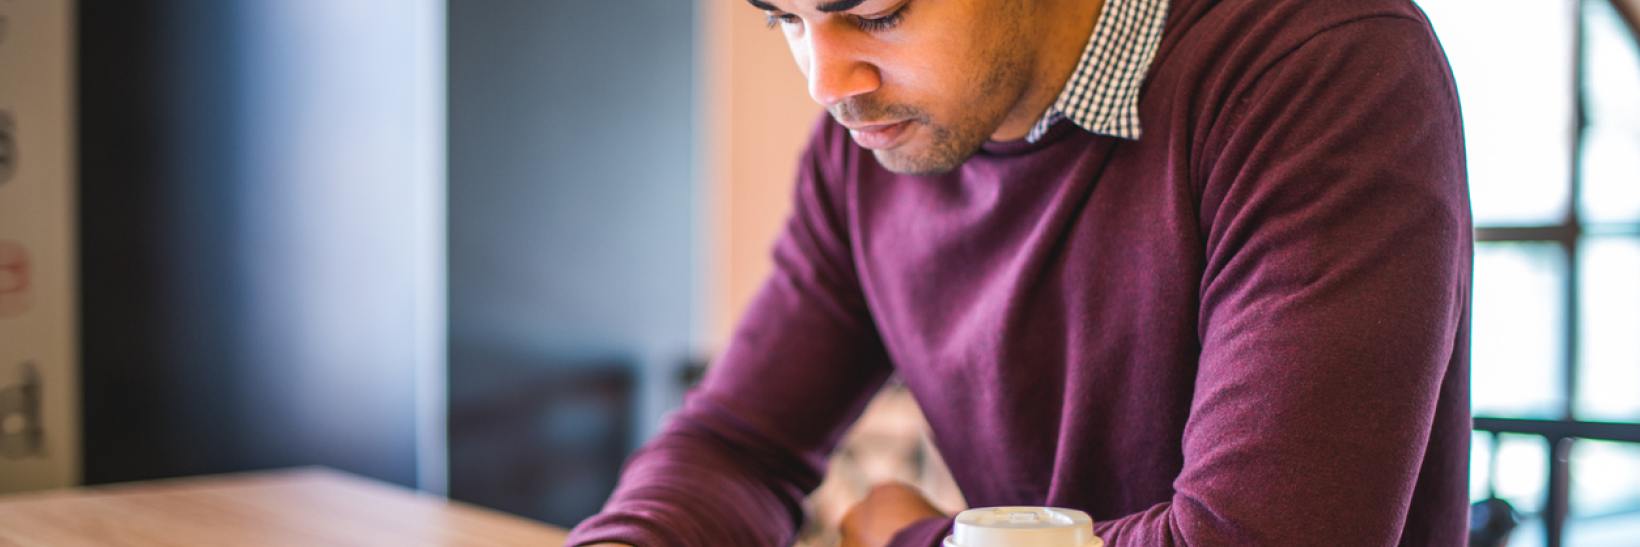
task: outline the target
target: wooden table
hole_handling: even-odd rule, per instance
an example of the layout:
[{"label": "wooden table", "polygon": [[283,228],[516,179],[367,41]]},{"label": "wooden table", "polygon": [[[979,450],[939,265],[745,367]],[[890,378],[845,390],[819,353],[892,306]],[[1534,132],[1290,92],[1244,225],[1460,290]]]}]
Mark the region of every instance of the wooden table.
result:
[{"label": "wooden table", "polygon": [[323,468],[300,469],[132,483],[85,488],[0,496],[0,547],[75,547],[84,546],[143,547],[320,547],[333,546],[356,547],[390,546],[561,547],[566,532],[541,523]]}]

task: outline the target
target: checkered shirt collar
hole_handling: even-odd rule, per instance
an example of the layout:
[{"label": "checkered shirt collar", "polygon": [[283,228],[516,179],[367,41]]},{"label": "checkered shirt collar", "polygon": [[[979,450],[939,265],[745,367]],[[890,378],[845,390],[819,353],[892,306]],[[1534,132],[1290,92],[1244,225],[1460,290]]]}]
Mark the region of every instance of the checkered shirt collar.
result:
[{"label": "checkered shirt collar", "polygon": [[1036,142],[1059,120],[1068,118],[1078,126],[1090,132],[1137,141],[1141,133],[1138,109],[1139,92],[1145,75],[1151,66],[1161,35],[1169,0],[1106,0],[1077,68],[1054,103],[1026,136],[1027,142]]}]

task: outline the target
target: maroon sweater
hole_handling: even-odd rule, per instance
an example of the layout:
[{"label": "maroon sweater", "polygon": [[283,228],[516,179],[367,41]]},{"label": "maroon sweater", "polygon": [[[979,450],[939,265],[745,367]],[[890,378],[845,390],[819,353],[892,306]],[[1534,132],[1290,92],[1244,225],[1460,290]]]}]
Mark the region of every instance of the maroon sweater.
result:
[{"label": "maroon sweater", "polygon": [[[1449,69],[1424,16],[1407,0],[1175,0],[1141,102],[1142,140],[1128,141],[1091,134],[1062,121],[1039,143],[992,143],[958,170],[938,177],[901,176],[886,171],[833,121],[822,120],[801,163],[794,214],[774,251],[776,267],[720,361],[660,434],[634,456],[605,512],[579,525],[568,544],[613,540],[642,546],[772,546],[790,543],[802,517],[801,499],[819,483],[828,451],[888,375],[897,372],[923,407],[937,444],[971,506],[1056,505],[1087,511],[1109,546],[1461,546],[1465,538],[1468,452],[1468,304],[1472,250],[1459,111]],[[894,546],[934,546],[949,531],[949,519],[930,519],[899,533]]]}]

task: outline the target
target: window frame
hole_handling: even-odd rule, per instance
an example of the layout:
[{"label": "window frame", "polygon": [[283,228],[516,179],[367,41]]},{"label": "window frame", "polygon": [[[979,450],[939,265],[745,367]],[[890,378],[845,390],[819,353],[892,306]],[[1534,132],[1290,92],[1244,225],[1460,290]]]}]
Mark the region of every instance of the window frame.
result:
[{"label": "window frame", "polygon": [[[1640,443],[1640,422],[1589,422],[1576,419],[1580,321],[1579,253],[1581,241],[1588,230],[1579,213],[1583,182],[1582,163],[1585,135],[1590,125],[1585,107],[1587,43],[1584,39],[1587,24],[1586,13],[1588,2],[1608,2],[1627,25],[1630,39],[1640,45],[1640,0],[1571,0],[1577,9],[1576,26],[1573,32],[1573,93],[1575,128],[1571,136],[1572,157],[1567,207],[1560,224],[1547,226],[1475,226],[1474,239],[1477,244],[1527,242],[1557,244],[1563,251],[1565,274],[1561,297],[1565,305],[1562,327],[1564,338],[1562,379],[1563,401],[1559,419],[1523,419],[1477,416],[1473,418],[1473,430],[1491,434],[1495,452],[1499,435],[1504,433],[1534,435],[1544,439],[1549,450],[1546,499],[1541,512],[1548,547],[1562,547],[1570,506],[1571,472],[1570,457],[1573,446],[1578,439]],[[1615,231],[1601,229],[1601,235],[1640,236],[1640,223]]]}]

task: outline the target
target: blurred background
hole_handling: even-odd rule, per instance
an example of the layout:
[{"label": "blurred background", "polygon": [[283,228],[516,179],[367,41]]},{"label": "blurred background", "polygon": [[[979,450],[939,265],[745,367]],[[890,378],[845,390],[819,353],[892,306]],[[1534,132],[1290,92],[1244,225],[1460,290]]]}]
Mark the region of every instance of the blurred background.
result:
[{"label": "blurred background", "polygon": [[[31,255],[39,283],[0,286],[0,491],[321,464],[567,526],[599,509],[627,453],[654,431],[711,359],[769,268],[767,252],[785,217],[797,156],[818,114],[779,33],[740,0],[150,0],[0,1],[0,274],[21,272]],[[1421,0],[1449,54],[1464,105],[1476,235],[1471,498],[1508,500],[1522,520],[1509,545],[1633,546],[1640,537],[1640,61],[1638,0]],[[833,458],[831,478],[813,497],[805,544],[830,545],[840,512],[880,479],[913,481],[948,511],[964,507],[907,393],[891,384]],[[57,235],[38,238],[15,211],[61,211],[30,220]],[[60,6],[55,19],[28,5]]]}]

